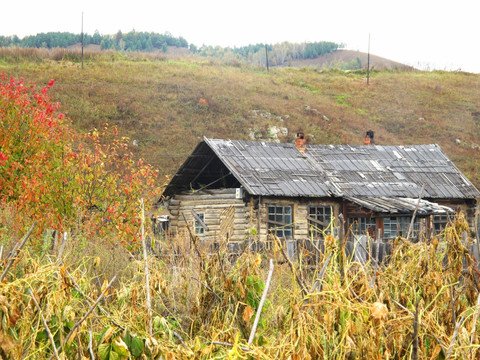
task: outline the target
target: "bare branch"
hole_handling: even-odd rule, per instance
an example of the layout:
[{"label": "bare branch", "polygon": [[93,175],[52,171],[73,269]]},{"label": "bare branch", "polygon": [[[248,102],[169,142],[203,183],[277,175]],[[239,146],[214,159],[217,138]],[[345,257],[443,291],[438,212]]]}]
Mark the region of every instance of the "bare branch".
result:
[{"label": "bare branch", "polygon": [[5,278],[10,268],[13,264],[16,258],[28,239],[33,231],[37,223],[36,221],[35,221],[30,228],[27,233],[17,247],[17,245],[16,245],[12,254],[12,256],[7,265],[4,271],[0,277],[0,282],[2,282]]},{"label": "bare branch", "polygon": [[40,307],[31,289],[28,289],[28,292],[33,300],[38,311],[46,331],[47,331],[48,336],[53,348],[54,353],[56,360],[60,360],[58,354],[54,339],[52,334],[49,328],[43,315]]}]

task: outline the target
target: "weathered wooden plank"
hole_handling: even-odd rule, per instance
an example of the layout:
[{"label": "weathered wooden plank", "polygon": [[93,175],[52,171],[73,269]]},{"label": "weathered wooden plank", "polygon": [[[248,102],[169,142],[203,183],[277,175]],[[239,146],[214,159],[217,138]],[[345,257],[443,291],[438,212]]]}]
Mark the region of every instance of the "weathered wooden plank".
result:
[{"label": "weathered wooden plank", "polygon": [[[216,224],[213,224],[208,226],[209,228],[208,234],[210,235],[212,233],[216,232],[220,234],[221,226]],[[248,228],[243,224],[234,224],[231,229],[236,230],[241,230],[246,231]]]},{"label": "weathered wooden plank", "polygon": [[189,210],[194,209],[204,208],[213,209],[218,209],[222,210],[227,207],[232,206],[238,208],[244,208],[244,204],[242,203],[237,203],[217,202],[182,202],[181,206],[178,207],[184,209],[185,208]]},{"label": "weathered wooden plank", "polygon": [[223,194],[235,194],[236,192],[236,188],[223,188],[219,189],[207,189],[196,191],[193,194],[192,191],[185,191],[179,194],[175,195],[176,196],[183,196],[187,195],[188,196],[194,194],[202,195]]},{"label": "weathered wooden plank", "polygon": [[212,194],[210,195],[179,195],[175,196],[175,200],[183,201],[187,200],[198,201],[213,199],[220,199],[233,200],[242,201],[241,199],[237,199],[235,198],[235,194]]}]

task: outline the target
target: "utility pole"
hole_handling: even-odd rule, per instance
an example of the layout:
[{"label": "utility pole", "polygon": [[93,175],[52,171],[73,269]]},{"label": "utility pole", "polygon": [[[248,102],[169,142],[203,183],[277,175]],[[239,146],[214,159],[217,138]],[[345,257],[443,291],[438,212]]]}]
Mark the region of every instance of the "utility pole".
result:
[{"label": "utility pole", "polygon": [[370,60],[370,34],[369,32],[368,42],[368,46],[367,63],[367,85],[369,85],[369,76]]},{"label": "utility pole", "polygon": [[83,23],[83,12],[82,10],[81,27],[81,67],[83,71],[84,65],[84,40]]},{"label": "utility pole", "polygon": [[269,71],[269,67],[268,56],[268,49],[267,44],[265,44],[266,56],[266,63],[267,71]]}]

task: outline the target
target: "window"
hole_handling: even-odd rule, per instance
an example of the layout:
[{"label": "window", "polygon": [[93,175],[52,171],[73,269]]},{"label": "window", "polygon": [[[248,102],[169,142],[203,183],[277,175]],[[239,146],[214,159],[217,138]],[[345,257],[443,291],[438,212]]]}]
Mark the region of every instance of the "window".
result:
[{"label": "window", "polygon": [[293,234],[292,206],[283,206],[272,204],[268,205],[268,230],[273,234],[280,238],[292,238]]},{"label": "window", "polygon": [[433,218],[433,230],[435,234],[437,234],[443,231],[447,225],[448,224],[454,219],[454,215],[452,214],[444,214],[440,215],[434,215]]},{"label": "window", "polygon": [[[195,234],[198,235],[204,235],[205,228],[204,230],[204,228],[196,218],[195,220]],[[205,218],[205,217],[204,213],[197,213],[198,216],[201,221],[204,222]]]},{"label": "window", "polygon": [[397,217],[386,217],[383,219],[384,237],[387,238],[392,238],[397,237]]},{"label": "window", "polygon": [[327,228],[331,221],[332,215],[332,211],[330,206],[318,205],[310,205],[308,208],[308,226],[311,236],[316,237],[323,237],[323,231]]},{"label": "window", "polygon": [[[394,238],[398,236],[406,237],[410,226],[411,217],[385,217],[383,223],[384,221],[384,238]],[[420,226],[419,218],[417,217],[414,222],[412,232],[411,230],[410,237],[414,238],[418,235]]]},{"label": "window", "polygon": [[376,220],[375,218],[359,217],[351,217],[353,218],[349,218],[349,227],[351,226],[352,230],[354,234],[363,235],[367,234],[372,237],[374,237],[376,233]]}]

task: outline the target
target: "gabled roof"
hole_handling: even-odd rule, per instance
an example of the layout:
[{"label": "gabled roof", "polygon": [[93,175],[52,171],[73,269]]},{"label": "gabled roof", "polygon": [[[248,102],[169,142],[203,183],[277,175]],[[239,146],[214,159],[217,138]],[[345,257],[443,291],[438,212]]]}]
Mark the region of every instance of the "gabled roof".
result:
[{"label": "gabled roof", "polygon": [[294,144],[213,139],[204,138],[180,169],[165,190],[164,195],[169,196],[189,184],[207,166],[206,161],[212,161],[212,154],[227,169],[234,179],[252,195],[296,197],[327,197],[331,196],[346,197],[399,197],[416,198],[420,195],[421,187],[425,184],[423,198],[432,199],[442,199],[451,198],[462,199],[479,197],[480,193],[449,159],[437,145],[383,146],[376,145],[360,146],[338,145],[308,145],[305,153],[299,152]]}]

